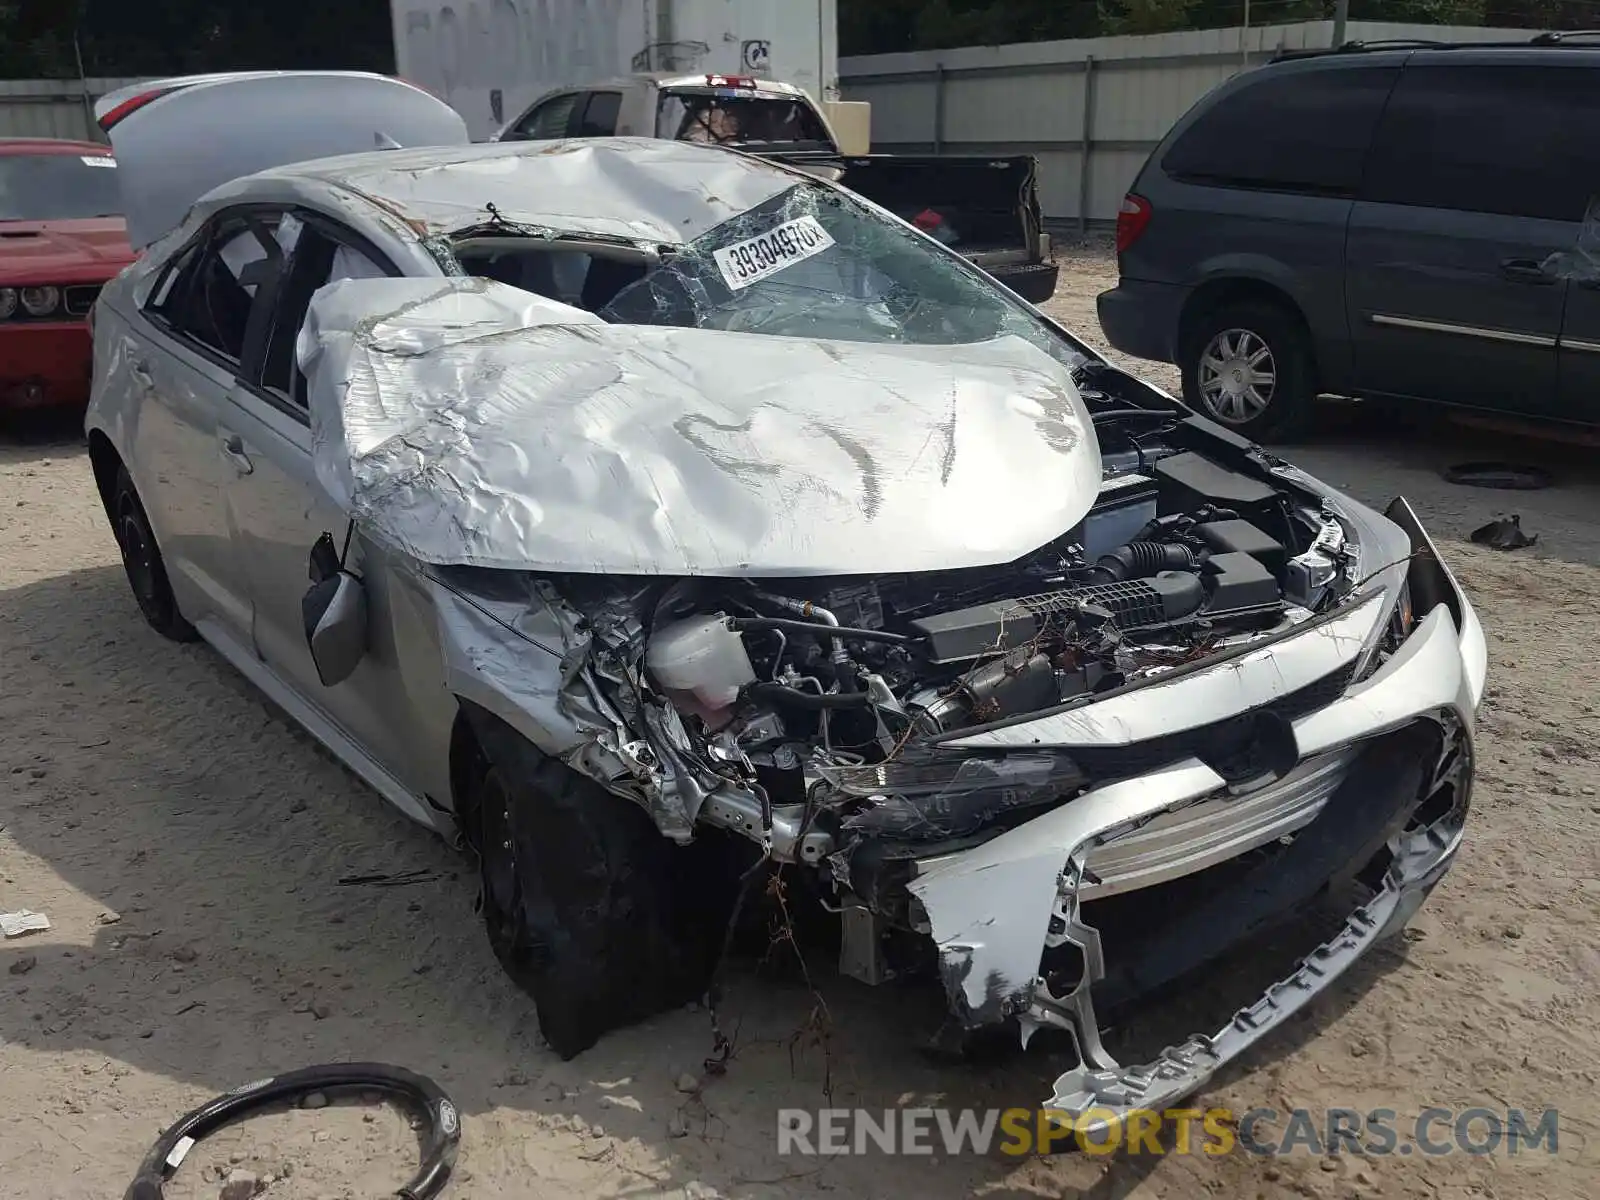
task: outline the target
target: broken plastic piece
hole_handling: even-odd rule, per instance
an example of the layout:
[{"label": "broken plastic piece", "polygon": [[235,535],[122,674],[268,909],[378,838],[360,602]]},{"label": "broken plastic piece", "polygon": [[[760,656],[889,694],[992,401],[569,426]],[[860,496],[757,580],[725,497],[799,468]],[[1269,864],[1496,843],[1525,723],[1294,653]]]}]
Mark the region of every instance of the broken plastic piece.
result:
[{"label": "broken plastic piece", "polygon": [[1487,545],[1500,550],[1512,550],[1534,545],[1537,541],[1538,534],[1529,536],[1520,528],[1520,516],[1516,514],[1508,515],[1502,514],[1493,521],[1478,528],[1470,534],[1470,541],[1475,544]]},{"label": "broken plastic piece", "polygon": [[411,1180],[393,1194],[406,1200],[430,1200],[444,1189],[453,1171],[460,1139],[460,1118],[455,1104],[432,1080],[404,1069],[380,1063],[338,1063],[301,1069],[247,1084],[208,1101],[179,1119],[163,1133],[142,1163],[123,1200],[162,1200],[164,1189],[198,1140],[254,1112],[314,1093],[380,1093],[410,1108],[424,1122],[421,1143],[422,1162]]},{"label": "broken plastic piece", "polygon": [[52,926],[47,916],[27,910],[19,910],[14,912],[0,913],[0,929],[7,939],[14,938],[35,932],[48,931]]}]

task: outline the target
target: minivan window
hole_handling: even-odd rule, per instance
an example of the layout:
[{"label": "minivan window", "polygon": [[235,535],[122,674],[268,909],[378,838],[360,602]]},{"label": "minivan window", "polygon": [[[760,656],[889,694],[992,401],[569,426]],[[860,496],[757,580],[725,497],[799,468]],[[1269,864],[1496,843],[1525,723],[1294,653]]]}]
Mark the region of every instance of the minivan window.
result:
[{"label": "minivan window", "polygon": [[1576,222],[1582,219],[1590,197],[1600,193],[1600,100],[1591,71],[1544,63],[1537,66],[1464,65],[1408,67],[1394,92],[1375,139],[1363,197],[1376,202]]},{"label": "minivan window", "polygon": [[1364,162],[1378,118],[1400,71],[1398,67],[1367,67],[1267,72],[1206,108],[1166,152],[1160,165],[1168,175],[1181,180],[1219,185],[1305,193],[1353,196],[1360,186]]}]

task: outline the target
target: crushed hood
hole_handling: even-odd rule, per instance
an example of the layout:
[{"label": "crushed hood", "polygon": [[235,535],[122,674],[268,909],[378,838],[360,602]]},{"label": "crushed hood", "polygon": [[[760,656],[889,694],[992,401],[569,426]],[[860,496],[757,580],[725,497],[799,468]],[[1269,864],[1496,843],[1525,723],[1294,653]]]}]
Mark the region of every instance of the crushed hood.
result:
[{"label": "crushed hood", "polygon": [[297,350],[307,380],[317,478],[357,521],[422,561],[444,565],[622,574],[756,576],[915,571],[1007,562],[1063,533],[1081,519],[1096,496],[1102,471],[1092,425],[1066,367],[1017,336],[958,346],[877,345],[681,328],[617,325],[498,282],[460,279],[344,280],[317,293]]}]

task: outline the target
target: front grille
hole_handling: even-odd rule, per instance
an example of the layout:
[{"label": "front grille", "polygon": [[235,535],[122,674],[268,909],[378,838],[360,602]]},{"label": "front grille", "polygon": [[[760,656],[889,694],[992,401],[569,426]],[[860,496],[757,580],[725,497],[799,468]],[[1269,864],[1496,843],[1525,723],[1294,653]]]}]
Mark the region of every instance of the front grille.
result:
[{"label": "front grille", "polygon": [[1232,717],[1165,736],[1123,746],[1083,746],[1070,749],[1071,757],[1092,780],[1101,781],[1139,776],[1184,759],[1195,758],[1209,766],[1230,783],[1243,782],[1265,773],[1275,746],[1263,744],[1261,714],[1269,713],[1289,722],[1322,708],[1337,699],[1349,687],[1355,664],[1351,663],[1327,676],[1260,707]]},{"label": "front grille", "polygon": [[86,317],[92,308],[101,290],[101,285],[77,285],[66,287],[63,291],[62,306],[67,315],[75,317]]}]

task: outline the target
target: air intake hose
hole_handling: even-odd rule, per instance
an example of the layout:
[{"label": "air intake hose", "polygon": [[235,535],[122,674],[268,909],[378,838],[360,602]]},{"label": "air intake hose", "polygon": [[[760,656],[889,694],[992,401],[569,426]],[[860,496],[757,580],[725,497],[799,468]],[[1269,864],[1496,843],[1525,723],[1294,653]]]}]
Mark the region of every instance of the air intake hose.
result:
[{"label": "air intake hose", "polygon": [[1102,556],[1090,572],[1092,580],[1112,582],[1152,577],[1164,571],[1179,570],[1193,570],[1199,566],[1199,558],[1187,546],[1149,541],[1132,541]]}]

